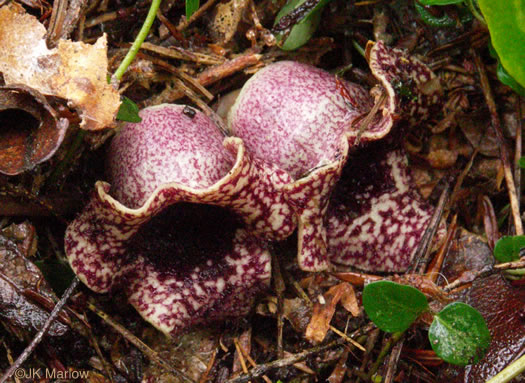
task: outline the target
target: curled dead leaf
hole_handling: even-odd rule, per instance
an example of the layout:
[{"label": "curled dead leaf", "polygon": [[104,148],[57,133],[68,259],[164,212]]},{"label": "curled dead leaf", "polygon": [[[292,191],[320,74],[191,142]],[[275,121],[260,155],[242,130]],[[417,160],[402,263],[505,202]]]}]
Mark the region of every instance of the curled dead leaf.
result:
[{"label": "curled dead leaf", "polygon": [[359,308],[353,287],[348,283],[344,282],[332,287],[323,295],[325,301],[324,305],[318,302],[313,306],[313,314],[305,334],[306,339],[313,342],[322,342],[324,339],[330,327],[330,323],[335,312],[337,303],[340,301],[344,308],[351,313],[355,317],[359,315]]},{"label": "curled dead leaf", "polygon": [[67,40],[59,40],[56,48],[48,49],[45,42],[46,28],[33,16],[25,13],[22,7],[12,3],[0,8],[0,69],[7,85],[16,84],[23,84],[31,87],[46,95],[52,95],[66,99],[78,110],[82,120],[80,127],[87,130],[98,130],[113,124],[120,104],[119,94],[107,81],[107,42],[105,34],[93,45]]},{"label": "curled dead leaf", "polygon": [[0,87],[0,174],[15,175],[31,169],[50,158],[56,151],[62,142],[68,126],[68,119],[58,119],[58,114],[47,102],[45,98],[38,92],[22,85],[8,87]]}]

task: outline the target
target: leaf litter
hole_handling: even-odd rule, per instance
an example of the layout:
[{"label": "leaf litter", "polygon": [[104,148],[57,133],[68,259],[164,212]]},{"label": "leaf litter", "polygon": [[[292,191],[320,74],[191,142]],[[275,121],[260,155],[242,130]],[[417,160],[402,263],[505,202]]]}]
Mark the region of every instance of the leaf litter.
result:
[{"label": "leaf litter", "polygon": [[[207,23],[220,8],[212,5],[200,20],[170,25],[183,10],[170,2],[163,11],[165,19],[148,39],[153,44],[181,52],[194,58],[192,62],[179,62],[176,58],[143,55],[140,59],[153,75],[149,78],[135,65],[124,78],[121,91],[144,107],[149,102],[172,102],[184,96],[170,66],[182,71],[209,90],[217,98],[241,86],[249,74],[275,59],[292,59],[332,69],[342,69],[352,81],[374,85],[353,46],[362,46],[373,36],[366,19],[373,20],[375,27],[396,44],[413,49],[436,69],[444,88],[446,105],[433,121],[412,129],[420,145],[410,153],[411,166],[420,172],[419,186],[429,200],[435,202],[443,181],[460,173],[476,148],[481,149],[451,208],[458,213],[461,225],[479,234],[484,232],[482,211],[479,201],[485,196],[493,201],[502,232],[510,232],[505,207],[507,201],[500,182],[495,182],[496,174],[502,170],[498,142],[490,126],[473,62],[467,48],[483,51],[487,36],[476,24],[436,31],[415,19],[409,5],[380,6],[374,2],[352,2],[334,1],[323,15],[323,21],[315,38],[296,52],[284,53],[262,41],[249,39],[252,24],[246,2],[232,1],[227,4],[242,4],[242,12],[234,13],[223,29],[212,31]],[[360,281],[348,284],[354,292],[350,308],[359,315],[354,316],[341,304],[348,288],[329,274],[315,275],[301,272],[286,258],[284,264],[286,287],[282,301],[271,291],[263,298],[256,314],[239,323],[228,323],[216,329],[213,335],[191,332],[180,339],[168,340],[131,313],[119,295],[107,298],[82,290],[69,306],[84,311],[84,300],[106,301],[104,309],[160,354],[195,380],[219,382],[253,380],[243,369],[234,371],[243,357],[248,372],[277,381],[313,381],[331,375],[331,381],[366,380],[358,371],[369,371],[373,364],[380,364],[379,373],[385,373],[391,362],[382,363],[379,352],[387,349],[373,340],[360,306]],[[83,128],[91,130],[112,126],[119,103],[118,92],[107,83],[107,72],[112,70],[130,36],[117,25],[141,24],[144,3],[130,8],[117,19],[118,5],[102,1],[99,8],[84,14],[88,27],[73,39],[96,43],[60,40],[56,49],[45,47],[45,26],[14,4],[0,8],[0,69],[7,84],[22,83],[45,95],[64,99],[80,113]],[[463,231],[453,239],[441,272],[446,278],[430,286],[424,278],[409,276],[402,281],[424,290],[439,303],[446,285],[459,286],[454,296],[479,308],[488,319],[496,340],[484,361],[475,367],[446,372],[450,367],[436,367],[435,357],[420,337],[426,325],[418,323],[405,341],[401,355],[410,355],[409,359],[397,361],[397,381],[439,382],[443,380],[472,382],[481,381],[523,352],[522,314],[516,315],[523,303],[523,287],[496,277],[485,277],[492,267],[491,251],[478,236],[466,236]],[[0,334],[6,347],[18,350],[19,345],[8,336],[13,333],[27,338],[49,314],[47,305],[57,300],[30,259],[37,245],[40,257],[52,247],[42,238],[36,243],[8,233],[18,226],[12,226],[1,235],[2,274],[12,269],[30,270],[31,278],[12,271],[7,295],[0,302],[4,328]],[[91,369],[91,381],[131,381],[141,379],[152,381],[182,381],[161,367],[143,358],[102,320],[86,314],[76,317],[93,330],[92,349],[82,364],[67,359],[71,344],[59,346],[61,336],[43,342],[44,352],[38,354],[46,364]],[[519,115],[518,122],[523,120],[524,104],[496,82],[492,66],[487,59],[487,66],[498,104],[506,114]],[[76,168],[65,181],[68,188],[81,190],[96,168],[91,166],[99,151],[75,159]],[[263,25],[270,27],[283,1],[260,1],[253,6]],[[31,178],[44,177],[37,166],[35,173],[11,179],[11,183],[25,186],[41,199],[58,188],[38,188]],[[359,352],[334,330],[371,344],[366,355]],[[255,365],[237,351],[233,339],[250,334],[248,355]],[[13,307],[30,308],[38,320],[35,324],[14,314]],[[64,334],[68,328],[62,321],[56,321],[51,335]],[[281,340],[274,322],[282,314],[286,319]],[[467,116],[482,116],[483,133]],[[88,139],[102,146],[104,136],[88,133]],[[362,280],[383,278],[352,271]],[[295,282],[307,276],[312,282],[307,287]],[[112,49],[108,55],[106,37],[101,30],[107,31]],[[85,331],[78,331],[76,338],[89,338]],[[2,369],[8,366],[8,358],[1,358]],[[514,331],[507,331],[503,323],[511,323]],[[104,369],[104,363],[121,367]],[[506,134],[510,144],[516,135]],[[305,368],[296,370],[299,359]],[[38,228],[46,226],[34,218]],[[311,345],[324,337],[318,347]],[[353,30],[351,35],[346,34],[350,24]],[[178,30],[179,35],[169,32],[170,28]],[[329,61],[338,55],[346,58]],[[305,337],[308,327],[313,335]],[[221,55],[220,60],[206,60]]]}]

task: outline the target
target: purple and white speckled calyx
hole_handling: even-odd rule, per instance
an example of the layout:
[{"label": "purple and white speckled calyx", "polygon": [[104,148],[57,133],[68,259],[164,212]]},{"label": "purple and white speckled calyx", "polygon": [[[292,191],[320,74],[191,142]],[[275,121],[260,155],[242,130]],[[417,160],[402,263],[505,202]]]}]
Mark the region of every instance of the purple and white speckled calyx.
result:
[{"label": "purple and white speckled calyx", "polygon": [[[422,234],[432,210],[410,189],[405,157],[398,151],[382,148],[383,157],[372,156],[367,152],[372,142],[385,137],[398,119],[425,118],[439,94],[434,75],[425,65],[402,51],[377,43],[367,51],[372,72],[379,81],[372,93],[358,85],[336,80],[333,75],[311,66],[287,61],[270,65],[257,73],[246,83],[227,118],[232,137],[224,137],[212,120],[201,112],[181,105],[161,105],[141,110],[142,123],[126,124],[112,142],[108,157],[108,182],[98,181],[88,206],[67,228],[65,242],[66,253],[73,269],[84,283],[96,292],[109,292],[120,287],[143,317],[165,333],[175,335],[190,326],[246,314],[257,293],[268,286],[272,267],[266,242],[283,240],[298,230],[297,252],[299,265],[303,270],[318,271],[327,269],[332,263],[357,266],[368,270],[399,271],[405,268]],[[412,96],[407,98],[396,91],[401,87]],[[356,141],[366,146],[358,151]]]},{"label": "purple and white speckled calyx", "polygon": [[[361,86],[336,79],[334,75],[304,64],[286,61],[273,64],[259,71],[243,87],[228,116],[229,129],[233,135],[242,138],[248,151],[256,158],[276,165],[290,175],[293,181],[283,187],[284,194],[298,220],[298,263],[303,270],[318,271],[328,268],[329,264],[325,216],[330,196],[346,163],[349,152],[354,151],[356,142],[364,144],[383,138],[390,132],[395,121],[404,118],[426,118],[430,104],[437,103],[440,90],[435,75],[422,63],[401,50],[389,48],[379,41],[369,51],[370,68],[379,82],[377,94],[384,93],[375,102],[379,103],[376,114],[369,117],[375,99]],[[409,99],[398,94],[395,90],[400,87],[412,95]],[[367,120],[367,126],[361,126]]]},{"label": "purple and white speckled calyx", "polygon": [[[246,313],[255,295],[268,285],[270,276],[270,258],[263,237],[277,240],[289,236],[297,224],[274,184],[285,184],[291,180],[286,173],[249,157],[239,138],[224,138],[209,118],[201,112],[188,113],[187,107],[176,105],[163,105],[141,110],[142,123],[126,124],[112,143],[108,158],[111,185],[101,181],[96,184],[95,193],[81,215],[70,224],[66,232],[65,247],[71,266],[83,282],[96,292],[108,292],[121,286],[127,292],[130,301],[144,318],[166,333],[176,334],[188,326]],[[194,213],[201,206],[223,210],[234,217],[226,219],[218,213],[187,222],[171,219],[176,223],[160,231],[154,229],[162,223],[157,218],[170,210],[181,211],[178,207],[189,203]],[[206,237],[215,227],[221,230],[217,235],[203,242],[214,242],[219,238],[230,238],[210,253],[210,249],[197,246],[175,246],[174,251],[161,255],[160,249],[133,245],[139,243],[170,243],[175,233],[179,236],[175,243],[190,238]],[[185,247],[195,250],[193,254],[186,254]],[[221,277],[214,271],[221,269]],[[159,255],[164,261],[155,260]]]},{"label": "purple and white speckled calyx", "polygon": [[[382,145],[375,145],[358,152],[350,158],[341,178],[333,193],[327,213],[327,229],[329,256],[332,263],[347,266],[352,266],[362,270],[377,272],[401,272],[406,270],[432,216],[433,208],[423,201],[413,185],[407,164],[406,154],[400,149],[391,149]],[[440,230],[438,238],[445,233]]]}]

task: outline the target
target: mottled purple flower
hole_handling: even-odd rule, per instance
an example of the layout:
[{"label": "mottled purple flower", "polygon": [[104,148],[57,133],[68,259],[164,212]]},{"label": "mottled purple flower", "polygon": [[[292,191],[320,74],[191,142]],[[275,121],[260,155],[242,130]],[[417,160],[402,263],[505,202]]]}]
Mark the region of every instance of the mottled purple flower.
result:
[{"label": "mottled purple flower", "polygon": [[248,156],[240,138],[224,138],[210,119],[201,112],[179,105],[161,105],[141,110],[142,123],[126,124],[111,144],[108,157],[109,178],[112,183],[98,182],[93,197],[81,215],[70,224],[66,233],[65,247],[71,265],[81,280],[95,292],[108,292],[118,287],[127,291],[130,301],[144,318],[166,333],[175,334],[187,326],[245,314],[255,295],[268,285],[270,276],[270,257],[265,244],[258,236],[280,239],[289,235],[294,229],[293,216],[281,202],[282,196],[269,186],[268,182],[289,182],[286,173],[261,164]]},{"label": "mottled purple flower", "polygon": [[[68,227],[65,241],[66,253],[74,270],[82,281],[97,293],[122,288],[143,317],[165,333],[176,334],[188,326],[246,314],[255,296],[268,285],[271,271],[267,241],[284,240],[298,228],[298,261],[303,270],[319,271],[327,268],[331,262],[379,270],[397,270],[406,266],[431,212],[408,187],[404,158],[394,152],[384,151],[386,157],[352,167],[358,141],[364,145],[388,135],[396,119],[424,118],[438,94],[434,75],[422,63],[403,52],[377,43],[368,51],[370,66],[379,83],[370,94],[361,86],[338,80],[327,72],[296,62],[280,62],[263,69],[247,82],[229,114],[230,137],[225,137],[208,117],[192,108],[179,105],[159,105],[141,111],[142,123],[126,124],[112,142],[108,157],[109,183],[98,181],[93,196],[83,212]],[[346,164],[347,173],[340,189],[335,187]],[[370,172],[370,177],[356,177],[355,171]],[[392,239],[395,233],[402,235],[400,246]],[[401,258],[391,258],[403,251]]]},{"label": "mottled purple flower", "polygon": [[[363,270],[375,272],[402,272],[406,270],[432,216],[433,208],[421,198],[412,181],[406,154],[399,148],[391,148],[386,145],[374,144],[355,153],[351,156],[331,197],[326,217],[329,260],[336,265],[350,266]],[[438,233],[438,238],[444,235],[443,227]]]},{"label": "mottled purple flower", "polygon": [[257,72],[243,87],[228,116],[229,129],[233,135],[242,138],[248,151],[256,158],[270,163],[287,172],[293,180],[282,188],[286,199],[298,219],[298,263],[303,270],[318,271],[326,269],[329,265],[325,219],[330,196],[347,161],[349,153],[357,149],[356,143],[364,144],[380,139],[388,134],[396,120],[403,118],[412,121],[427,117],[429,105],[437,102],[440,90],[436,77],[425,65],[402,50],[388,48],[379,41],[368,50],[370,69],[379,81],[378,86],[371,93],[376,95],[377,112],[372,114],[374,100],[366,90],[358,85],[339,80],[332,74],[305,64],[287,61],[275,63]]}]

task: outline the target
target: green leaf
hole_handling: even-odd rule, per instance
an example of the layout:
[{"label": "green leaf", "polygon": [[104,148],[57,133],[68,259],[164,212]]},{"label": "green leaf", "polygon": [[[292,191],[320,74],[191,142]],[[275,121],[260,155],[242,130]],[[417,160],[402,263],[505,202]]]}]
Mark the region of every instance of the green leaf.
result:
[{"label": "green leaf", "polygon": [[129,122],[137,123],[143,121],[139,115],[139,109],[137,105],[130,99],[124,96],[122,98],[122,102],[118,111],[116,118],[119,120]]},{"label": "green leaf", "polygon": [[495,58],[497,61],[497,76],[500,82],[508,86],[512,89],[518,94],[525,97],[525,88],[520,85],[505,69],[501,64],[501,61],[498,55],[491,42],[489,42],[488,46],[491,57]]},{"label": "green leaf", "polygon": [[491,337],[484,319],[480,313],[472,307],[459,301],[446,306],[443,310],[436,315],[430,327],[428,335],[432,348],[440,358],[449,363],[462,366],[476,363],[483,358],[490,344]]},{"label": "green leaf", "polygon": [[388,281],[378,281],[366,285],[363,292],[363,305],[366,313],[376,326],[382,330],[388,332],[402,332],[409,328],[410,326],[420,314],[428,309],[428,303],[425,295],[418,290],[410,286],[403,285]]},{"label": "green leaf", "polygon": [[525,235],[520,235],[518,236],[503,236],[496,242],[494,250],[494,256],[498,262],[509,262],[519,260],[520,256],[520,250],[525,247]]},{"label": "green leaf", "polygon": [[443,5],[458,4],[463,2],[465,0],[416,0],[423,5],[431,6],[434,5],[438,5],[442,6]]},{"label": "green leaf", "polygon": [[[297,49],[306,43],[310,39],[317,29],[321,19],[321,9],[331,0],[320,0],[311,10],[306,13],[302,19],[293,26],[285,41],[280,47],[281,49],[289,51]],[[307,0],[291,0],[281,8],[275,19],[274,26],[278,24],[281,19],[305,3]],[[284,33],[277,33],[275,36],[277,41],[281,42],[285,35]]]},{"label": "green leaf", "polygon": [[502,66],[514,80],[523,87],[525,87],[525,54],[525,0],[508,0],[504,1],[486,0],[478,0],[479,7],[487,23],[491,37],[491,41],[501,61]]},{"label": "green leaf", "polygon": [[501,64],[499,60],[498,59],[497,72],[497,76],[500,81],[501,82],[506,85],[513,89],[516,93],[522,96],[525,96],[525,88],[520,85],[505,69]]},{"label": "green leaf", "polygon": [[518,162],[518,164],[520,167],[521,168],[525,168],[525,157],[521,157]]},{"label": "green leaf", "polygon": [[186,0],[185,3],[185,9],[186,19],[188,20],[199,7],[200,3],[199,4],[199,0]]}]

